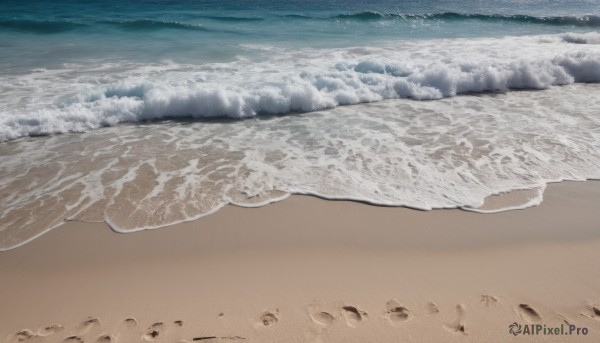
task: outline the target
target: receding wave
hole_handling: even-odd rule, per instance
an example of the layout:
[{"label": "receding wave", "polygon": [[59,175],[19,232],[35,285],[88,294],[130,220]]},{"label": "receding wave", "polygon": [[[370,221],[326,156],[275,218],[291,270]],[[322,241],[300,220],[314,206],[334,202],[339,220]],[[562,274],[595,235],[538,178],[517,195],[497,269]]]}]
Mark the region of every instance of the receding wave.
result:
[{"label": "receding wave", "polygon": [[[267,120],[250,120],[215,123],[165,122],[149,125],[127,125],[88,134],[19,141],[0,145],[1,164],[0,201],[0,251],[17,247],[70,220],[105,222],[118,232],[129,232],[162,227],[199,218],[214,212],[225,205],[258,206],[284,199],[290,194],[310,194],[330,199],[352,200],[390,206],[404,206],[426,210],[434,208],[460,208],[487,212],[529,207],[540,203],[546,182],[600,178],[600,130],[600,101],[596,100],[600,85],[576,85],[542,92],[515,92],[500,96],[470,96],[428,102],[391,101],[372,106],[347,107],[307,116],[284,116]],[[487,196],[522,189],[513,200],[485,206]]]},{"label": "receding wave", "polygon": [[67,21],[47,21],[25,20],[13,19],[15,20],[4,20],[0,21],[0,28],[5,29],[30,33],[47,34],[59,33],[88,26],[84,24]]},{"label": "receding wave", "polygon": [[600,16],[595,15],[573,16],[557,16],[541,17],[522,15],[472,14],[465,14],[450,12],[430,14],[396,14],[373,12],[368,11],[352,14],[344,14],[331,17],[327,19],[361,20],[365,21],[374,20],[437,20],[450,21],[475,20],[493,22],[509,22],[552,25],[562,25],[579,26],[596,27],[600,26]]},{"label": "receding wave", "polygon": [[[333,199],[357,200],[382,205],[406,206],[423,209],[460,207],[485,211],[499,210],[483,206],[485,197],[516,189],[533,189],[521,207],[539,203],[546,182],[599,178],[600,84],[574,85],[569,84],[600,81],[600,49],[595,32],[547,35],[489,38],[400,41],[381,45],[317,49],[262,45],[244,47],[260,57],[218,63],[184,64],[174,62],[84,61],[52,68],[0,73],[2,96],[0,103],[0,140],[65,132],[78,132],[125,122],[137,122],[181,117],[204,118],[221,115],[234,118],[332,109],[307,115],[273,117],[268,120],[234,120],[210,123],[170,121],[145,125],[121,125],[115,129],[44,139],[26,139],[0,145],[1,172],[0,196],[0,250],[11,249],[63,223],[65,219],[106,222],[119,233],[165,226],[210,214],[226,204],[253,206],[279,200],[290,194],[311,194]],[[505,94],[451,97],[459,94],[497,91]],[[545,91],[508,92],[514,89],[533,89]],[[398,98],[428,99],[437,101],[412,101]],[[371,102],[375,105],[344,106]]]}]

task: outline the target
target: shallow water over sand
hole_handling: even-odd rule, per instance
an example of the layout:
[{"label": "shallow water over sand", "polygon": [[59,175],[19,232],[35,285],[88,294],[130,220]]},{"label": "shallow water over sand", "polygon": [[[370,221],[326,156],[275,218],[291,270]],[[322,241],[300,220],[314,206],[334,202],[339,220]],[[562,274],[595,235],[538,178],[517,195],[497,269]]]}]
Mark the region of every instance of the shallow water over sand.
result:
[{"label": "shallow water over sand", "polygon": [[[435,101],[391,100],[305,114],[222,122],[174,121],[123,125],[82,133],[18,139],[0,144],[2,180],[0,184],[0,248],[4,250],[17,246],[58,225],[65,220],[106,221],[116,230],[126,232],[159,227],[194,219],[213,212],[228,203],[246,206],[257,206],[282,199],[291,193],[312,194],[328,198],[357,200],[383,205],[406,206],[422,209],[443,208],[478,208],[491,195],[518,189],[544,188],[546,182],[600,177],[600,101],[597,96],[600,84],[578,84],[541,91],[523,91],[504,94],[467,95]],[[484,211],[534,205],[541,201],[542,191],[530,191],[507,201],[488,204]]]}]

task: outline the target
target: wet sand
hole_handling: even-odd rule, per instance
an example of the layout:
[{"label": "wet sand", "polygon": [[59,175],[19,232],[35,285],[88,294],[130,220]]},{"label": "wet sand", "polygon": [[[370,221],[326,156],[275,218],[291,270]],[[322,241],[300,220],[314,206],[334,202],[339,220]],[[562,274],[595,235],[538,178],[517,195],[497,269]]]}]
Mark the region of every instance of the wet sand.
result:
[{"label": "wet sand", "polygon": [[[228,206],[202,219],[163,229],[126,234],[113,233],[105,223],[69,222],[17,249],[0,253],[0,308],[0,342],[64,342],[238,342],[416,342],[599,341],[600,333],[600,181],[553,183],[546,188],[543,202],[539,207],[495,214],[481,214],[458,210],[419,211],[402,208],[380,207],[345,201],[329,201],[307,196],[293,196],[284,201],[255,209]],[[513,336],[508,329],[513,322],[548,326],[573,325],[589,330],[587,335],[555,336]]]}]

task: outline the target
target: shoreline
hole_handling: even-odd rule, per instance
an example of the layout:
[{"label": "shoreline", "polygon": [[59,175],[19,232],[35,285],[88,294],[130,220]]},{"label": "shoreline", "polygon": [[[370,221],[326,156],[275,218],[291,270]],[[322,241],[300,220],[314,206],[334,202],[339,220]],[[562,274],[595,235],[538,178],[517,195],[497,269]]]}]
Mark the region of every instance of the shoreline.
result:
[{"label": "shoreline", "polygon": [[[175,122],[158,125],[125,125],[79,134],[49,137],[0,145],[0,155],[7,157],[2,169],[4,173],[0,244],[1,249],[12,247],[64,222],[65,218],[93,222],[107,221],[116,231],[133,231],[142,228],[157,228],[199,218],[229,203],[251,206],[281,198],[282,192],[320,195],[324,198],[367,201],[380,204],[425,209],[464,206],[479,208],[490,195],[513,189],[523,189],[566,178],[577,180],[597,178],[598,166],[594,132],[582,133],[578,128],[596,126],[593,116],[578,115],[593,110],[596,103],[582,106],[599,85],[579,86],[572,85],[534,94],[530,91],[511,93],[501,96],[461,96],[433,102],[399,100],[338,108],[301,117],[283,116],[267,120],[244,121],[228,124],[179,123]],[[532,204],[540,201],[539,190],[522,194]],[[496,204],[479,211],[487,212],[506,206]],[[547,134],[564,129],[559,136]],[[533,114],[525,110],[531,107],[538,109]]]},{"label": "shoreline", "polygon": [[[543,204],[529,209],[491,214],[481,214],[458,210],[421,211],[368,205],[346,201],[329,201],[309,196],[296,196],[258,209],[227,206],[211,216],[161,230],[148,230],[130,234],[116,234],[103,223],[70,222],[17,249],[0,253],[0,274],[4,278],[0,301],[7,310],[0,313],[0,341],[17,342],[17,333],[29,330],[36,342],[60,342],[69,337],[78,337],[87,342],[100,342],[108,336],[111,342],[192,342],[194,338],[215,337],[205,341],[312,342],[477,341],[519,340],[508,333],[509,323],[556,325],[567,322],[590,330],[587,336],[571,336],[570,341],[588,342],[600,338],[600,293],[599,289],[600,231],[594,223],[600,222],[600,184],[592,181],[549,184]],[[530,336],[535,341],[561,341],[559,336]],[[156,337],[144,336],[153,331],[160,332]]]},{"label": "shoreline", "polygon": [[0,249],[0,253],[17,249],[68,223],[73,222],[84,224],[105,224],[112,232],[120,234],[128,234],[147,231],[167,229],[176,226],[199,221],[220,211],[226,207],[236,207],[248,209],[260,208],[284,201],[291,197],[303,197],[314,198],[325,201],[344,202],[354,203],[369,206],[385,208],[395,208],[413,211],[427,212],[434,211],[454,210],[484,214],[495,214],[529,209],[539,206],[544,200],[544,193],[548,185],[567,183],[583,183],[600,181],[600,179],[592,178],[584,180],[570,180],[550,181],[541,186],[535,186],[530,188],[516,189],[491,195],[486,198],[480,208],[460,206],[453,207],[424,209],[405,205],[389,205],[358,199],[329,197],[321,194],[301,193],[288,193],[282,192],[283,196],[271,198],[265,201],[260,201],[252,205],[247,205],[232,203],[227,203],[201,216],[162,226],[141,228],[130,230],[121,230],[115,225],[106,220],[100,221],[89,221],[78,219],[65,219],[63,223],[55,225],[11,247]]}]

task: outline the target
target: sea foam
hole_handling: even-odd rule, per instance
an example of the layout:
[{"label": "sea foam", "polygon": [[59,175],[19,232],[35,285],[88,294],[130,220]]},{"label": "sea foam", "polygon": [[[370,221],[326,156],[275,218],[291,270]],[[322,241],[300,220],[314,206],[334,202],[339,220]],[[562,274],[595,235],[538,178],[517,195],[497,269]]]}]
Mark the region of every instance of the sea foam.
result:
[{"label": "sea foam", "polygon": [[[8,85],[8,100],[0,109],[0,142],[25,136],[81,131],[119,123],[180,117],[201,118],[221,117],[244,118],[264,114],[274,115],[295,112],[308,112],[361,103],[400,98],[432,100],[473,92],[504,92],[516,89],[547,89],[551,86],[600,81],[600,47],[591,44],[574,51],[569,43],[573,41],[590,43],[597,39],[597,33],[491,39],[421,41],[399,43],[393,46],[321,50],[288,51],[281,49],[272,57],[262,61],[244,61],[199,65],[103,65],[82,75],[82,70],[87,65],[66,65],[64,69],[36,70],[26,74],[1,76],[3,83]],[[24,104],[19,98],[32,100]]]},{"label": "sea foam", "polygon": [[[79,134],[49,136],[38,139],[24,139],[0,144],[1,165],[0,202],[0,250],[15,248],[68,220],[105,222],[118,233],[158,228],[207,215],[228,204],[253,207],[284,199],[290,194],[310,194],[329,199],[346,199],[391,206],[404,206],[426,210],[437,208],[461,208],[485,212],[522,208],[540,203],[547,182],[600,178],[599,134],[600,114],[599,84],[575,84],[546,90],[458,96],[434,101],[402,99],[350,106],[301,115],[271,117],[267,119],[200,122],[180,121],[126,125]],[[517,189],[531,189],[525,203],[510,203],[499,207],[481,207],[487,197]]]},{"label": "sea foam", "polygon": [[600,44],[600,33],[596,32],[589,32],[587,33],[567,33],[562,35],[563,40],[566,42],[581,44]]},{"label": "sea foam", "polygon": [[[495,211],[539,204],[546,182],[599,178],[598,135],[600,105],[597,84],[579,84],[600,81],[600,45],[570,43],[574,35],[554,35],[494,38],[405,41],[388,45],[332,49],[286,49],[269,45],[242,46],[252,53],[233,62],[200,64],[118,62],[65,64],[60,67],[1,74],[0,140],[8,140],[26,136],[85,131],[89,133],[18,141],[0,144],[2,183],[0,205],[0,250],[14,248],[69,219],[106,222],[119,233],[156,228],[205,216],[228,204],[256,206],[283,199],[290,194],[311,194],[330,199],[344,199],[427,210],[435,208],[461,208],[480,211],[487,197],[516,189],[534,189],[525,204],[491,210]],[[176,120],[138,124],[142,121],[179,118],[245,118],[267,114],[267,120],[196,121]],[[292,112],[312,112],[305,115],[273,116]],[[116,126],[106,130],[90,130],[101,126]],[[512,89],[546,90],[516,92]],[[137,125],[116,125],[131,121]]]}]

